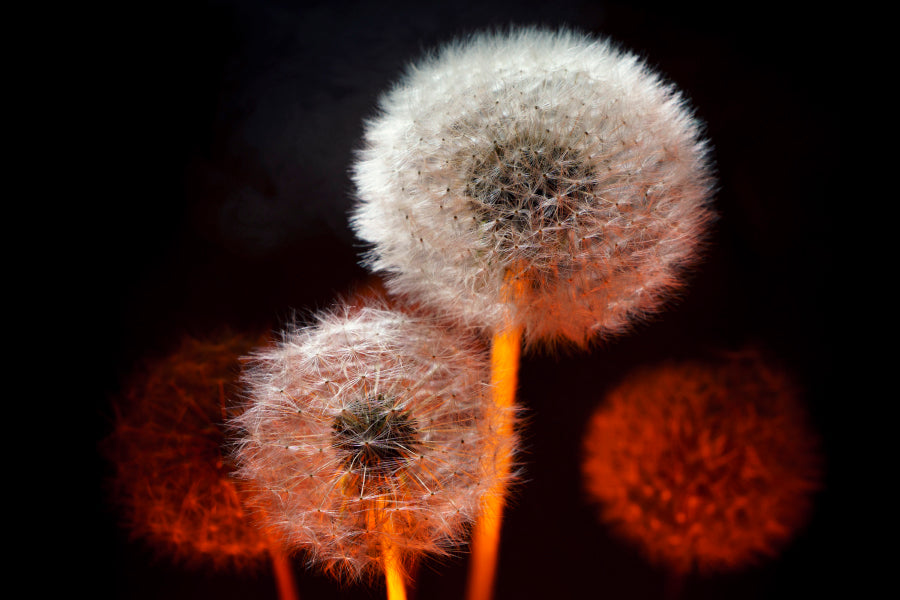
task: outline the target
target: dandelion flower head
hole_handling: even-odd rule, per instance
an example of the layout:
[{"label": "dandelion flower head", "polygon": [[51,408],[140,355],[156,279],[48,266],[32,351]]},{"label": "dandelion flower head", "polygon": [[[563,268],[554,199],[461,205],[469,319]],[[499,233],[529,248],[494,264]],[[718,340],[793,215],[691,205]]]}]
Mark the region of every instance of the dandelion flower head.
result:
[{"label": "dandelion flower head", "polygon": [[255,488],[255,501],[290,548],[305,548],[311,561],[336,576],[354,578],[382,571],[387,547],[407,566],[425,552],[444,554],[464,538],[467,524],[475,518],[485,494],[506,474],[498,468],[499,458],[511,456],[514,444],[512,434],[499,435],[498,426],[507,416],[490,404],[486,353],[480,344],[412,315],[385,310],[380,306],[353,307],[320,314],[315,326],[286,330],[282,344],[256,355],[246,377],[250,405],[235,423],[245,432],[237,450],[241,474]]},{"label": "dandelion flower head", "polygon": [[366,262],[387,275],[389,289],[459,318],[466,324],[495,328],[506,322],[524,328],[525,343],[562,341],[583,345],[594,337],[624,331],[633,319],[656,311],[678,286],[683,268],[693,262],[710,218],[711,170],[700,127],[678,91],[634,57],[605,42],[573,33],[526,29],[508,33],[482,34],[445,47],[435,55],[411,67],[398,84],[381,99],[380,113],[367,124],[364,144],[353,172],[360,200],[351,221],[359,237],[373,245]]}]

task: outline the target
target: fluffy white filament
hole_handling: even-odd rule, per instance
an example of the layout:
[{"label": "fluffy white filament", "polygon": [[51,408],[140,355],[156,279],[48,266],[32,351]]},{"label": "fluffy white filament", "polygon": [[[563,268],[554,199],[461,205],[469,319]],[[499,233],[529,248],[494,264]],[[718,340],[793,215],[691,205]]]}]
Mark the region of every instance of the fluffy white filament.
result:
[{"label": "fluffy white filament", "polygon": [[572,33],[524,29],[505,34],[484,34],[448,46],[415,66],[381,100],[381,113],[367,124],[364,147],[353,170],[360,201],[351,220],[357,234],[373,246],[366,263],[388,274],[388,288],[460,319],[465,324],[496,329],[502,322],[524,328],[526,344],[564,340],[583,345],[595,336],[623,331],[634,318],[656,311],[678,286],[682,269],[693,261],[710,217],[711,171],[699,126],[679,93],[632,55],[614,49],[609,43]]}]

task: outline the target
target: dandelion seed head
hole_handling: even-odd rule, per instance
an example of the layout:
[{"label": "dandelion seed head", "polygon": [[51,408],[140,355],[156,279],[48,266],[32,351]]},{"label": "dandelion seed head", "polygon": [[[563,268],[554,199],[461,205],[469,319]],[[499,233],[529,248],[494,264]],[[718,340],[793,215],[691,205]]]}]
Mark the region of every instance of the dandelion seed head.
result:
[{"label": "dandelion seed head", "polygon": [[390,546],[406,566],[425,553],[446,554],[462,541],[486,494],[508,475],[497,466],[501,458],[511,456],[516,442],[512,434],[498,434],[498,425],[507,414],[491,405],[486,350],[477,342],[413,314],[393,312],[371,302],[320,314],[314,326],[288,329],[280,345],[255,355],[245,376],[249,405],[235,423],[243,432],[236,451],[241,476],[255,489],[254,500],[289,547],[306,549],[310,562],[337,576],[351,578],[376,574],[382,569],[386,547]]},{"label": "dandelion seed head", "polygon": [[125,394],[116,401],[116,428],[104,445],[116,469],[113,485],[116,500],[123,509],[125,524],[134,536],[148,541],[163,553],[181,562],[236,568],[250,567],[263,560],[274,543],[245,505],[243,485],[231,476],[233,465],[227,449],[226,420],[233,415],[229,405],[240,373],[239,357],[261,342],[258,338],[224,333],[207,339],[185,338],[174,352],[160,359],[146,361],[135,370]]},{"label": "dandelion seed head", "polygon": [[817,448],[818,442],[799,399],[797,390],[784,373],[750,351],[731,356],[719,364],[692,363],[670,364],[632,374],[610,394],[591,420],[585,440],[583,469],[587,492],[600,505],[602,519],[624,538],[640,547],[650,560],[678,572],[731,570],[752,564],[762,557],[775,555],[807,520],[813,494],[819,486],[821,468]]},{"label": "dandelion seed head", "polygon": [[[505,319],[524,328],[526,344],[563,340],[582,345],[595,337],[624,331],[633,319],[656,311],[680,284],[682,270],[694,261],[712,211],[708,207],[712,181],[707,148],[697,123],[678,91],[629,54],[616,50],[607,42],[569,33],[526,29],[504,34],[485,34],[448,46],[410,69],[400,83],[382,98],[380,114],[366,125],[365,144],[353,171],[360,201],[351,220],[358,235],[373,246],[366,264],[387,274],[389,289],[457,316],[467,324],[494,328]],[[518,297],[511,299],[506,290],[510,277],[526,280]]]}]

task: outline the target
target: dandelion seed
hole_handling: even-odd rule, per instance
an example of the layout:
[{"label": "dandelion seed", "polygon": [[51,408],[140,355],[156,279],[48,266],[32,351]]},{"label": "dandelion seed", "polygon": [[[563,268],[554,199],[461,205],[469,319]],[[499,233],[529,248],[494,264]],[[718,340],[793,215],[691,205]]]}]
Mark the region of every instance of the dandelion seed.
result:
[{"label": "dandelion seed", "polygon": [[784,374],[763,361],[757,353],[747,352],[732,356],[720,364],[681,363],[635,372],[611,393],[593,416],[585,440],[584,477],[589,494],[600,503],[602,519],[629,541],[638,545],[649,558],[678,574],[738,568],[752,563],[760,556],[775,554],[807,519],[813,492],[818,488],[820,471],[816,437],[798,400],[797,391]]}]

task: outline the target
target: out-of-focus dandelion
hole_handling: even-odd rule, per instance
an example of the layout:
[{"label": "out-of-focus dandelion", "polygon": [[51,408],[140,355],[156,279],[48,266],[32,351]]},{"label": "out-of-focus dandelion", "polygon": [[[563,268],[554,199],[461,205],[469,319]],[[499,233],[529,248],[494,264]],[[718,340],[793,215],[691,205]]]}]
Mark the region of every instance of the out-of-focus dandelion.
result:
[{"label": "out-of-focus dandelion", "polygon": [[516,444],[512,433],[501,428],[511,417],[491,404],[486,353],[478,343],[414,315],[388,311],[377,305],[340,308],[320,315],[314,327],[287,330],[279,346],[256,354],[245,377],[251,403],[235,423],[246,432],[238,446],[239,473],[255,490],[255,502],[290,546],[306,549],[312,562],[337,576],[354,578],[385,571],[390,598],[403,598],[404,570],[423,553],[445,554],[465,537],[467,524],[476,516],[484,496],[510,475],[505,465]]},{"label": "out-of-focus dandelion", "polygon": [[176,559],[194,564],[208,563],[220,568],[243,568],[256,565],[268,555],[272,562],[282,600],[297,599],[293,575],[278,543],[258,524],[244,504],[242,483],[232,477],[233,464],[227,448],[226,423],[234,415],[225,403],[235,393],[240,370],[239,357],[259,343],[259,339],[227,333],[208,340],[185,338],[175,352],[161,359],[147,362],[132,377],[126,392],[115,404],[116,418],[115,431],[105,444],[116,470],[113,487],[117,501],[124,509],[126,525],[136,537],[143,538]]},{"label": "out-of-focus dandelion", "polygon": [[[505,34],[483,34],[450,46],[414,67],[381,101],[381,113],[366,125],[365,145],[353,170],[360,200],[351,221],[359,237],[374,245],[366,260],[369,266],[388,275],[388,289],[493,333],[493,381],[497,406],[513,405],[520,344],[566,342],[583,346],[596,337],[625,331],[633,319],[656,311],[680,285],[682,270],[694,260],[711,214],[708,205],[712,184],[706,145],[700,136],[700,127],[679,92],[630,54],[614,49],[610,43],[571,33],[524,29]],[[476,531],[470,599],[490,597],[502,503],[484,508],[487,516]]]},{"label": "out-of-focus dandelion", "polygon": [[585,439],[583,468],[587,492],[601,505],[601,515],[620,535],[639,546],[648,558],[678,574],[738,568],[752,563],[760,556],[775,554],[806,520],[821,476],[816,437],[811,429],[796,390],[784,373],[764,362],[756,353],[747,352],[732,356],[720,364],[682,363],[638,371],[613,390],[591,419]]}]

